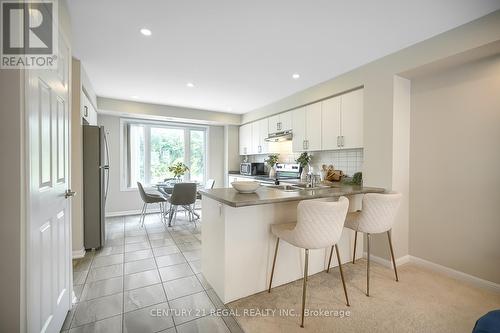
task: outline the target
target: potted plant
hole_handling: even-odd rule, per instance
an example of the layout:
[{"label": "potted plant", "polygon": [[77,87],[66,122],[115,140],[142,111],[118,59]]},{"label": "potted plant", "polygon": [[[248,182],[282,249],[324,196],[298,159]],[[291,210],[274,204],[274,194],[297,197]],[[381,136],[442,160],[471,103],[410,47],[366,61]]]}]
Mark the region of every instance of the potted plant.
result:
[{"label": "potted plant", "polygon": [[296,161],[300,166],[302,169],[300,177],[301,181],[305,181],[307,173],[309,172],[309,164],[311,160],[312,157],[313,156],[306,152],[303,152],[296,160]]},{"label": "potted plant", "polygon": [[279,154],[270,154],[269,156],[268,154],[268,159],[265,160],[266,163],[269,167],[269,178],[275,178],[276,174],[275,166],[278,160],[278,158]]},{"label": "potted plant", "polygon": [[185,164],[181,162],[178,162],[168,167],[169,172],[173,173],[175,178],[176,178],[179,182],[181,178],[189,169]]}]

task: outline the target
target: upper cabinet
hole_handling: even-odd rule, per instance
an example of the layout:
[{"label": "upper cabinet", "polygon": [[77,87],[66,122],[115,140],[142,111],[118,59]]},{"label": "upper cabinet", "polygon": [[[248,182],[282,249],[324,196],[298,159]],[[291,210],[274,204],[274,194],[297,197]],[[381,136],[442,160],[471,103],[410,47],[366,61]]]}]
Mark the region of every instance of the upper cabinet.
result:
[{"label": "upper cabinet", "polygon": [[322,149],[327,150],[340,149],[359,148],[363,148],[363,89],[359,89],[354,91],[322,101]]},{"label": "upper cabinet", "polygon": [[363,88],[354,91],[318,102],[251,123],[240,126],[240,155],[259,154],[265,154],[270,152],[269,143],[265,141],[269,134],[289,130],[293,130],[292,150],[295,152],[329,150],[357,148],[363,148]]},{"label": "upper cabinet", "polygon": [[292,130],[292,111],[282,113],[268,118],[268,133],[273,133],[285,131],[290,130]]},{"label": "upper cabinet", "polygon": [[[267,154],[269,151],[269,144],[266,140],[269,134],[268,129],[268,118],[262,119],[249,124],[252,131],[245,130],[247,131],[243,133],[248,137],[242,139],[245,142],[251,142],[247,147],[247,152],[243,155],[252,154]],[[243,126],[248,126],[247,124]]]},{"label": "upper cabinet", "polygon": [[322,102],[322,143],[323,149],[328,150],[340,149],[341,125],[341,96],[333,97]]},{"label": "upper cabinet", "polygon": [[311,151],[315,151],[323,149],[321,144],[322,138],[321,134],[322,114],[321,112],[322,108],[321,101],[307,106],[296,109],[292,111],[292,117],[293,135],[292,148],[294,152]]},{"label": "upper cabinet", "polygon": [[258,129],[259,127],[259,141],[258,139],[259,146],[257,147],[258,153],[260,153],[264,154],[269,152],[269,143],[264,139],[268,138],[269,134],[268,127],[268,118],[264,118],[266,119],[259,120],[257,123],[259,124]]},{"label": "upper cabinet", "polygon": [[246,124],[239,127],[239,149],[240,155],[246,155],[251,154],[252,136],[252,124]]},{"label": "upper cabinet", "polygon": [[363,137],[363,108],[364,104],[363,99],[363,89],[360,89],[341,95],[341,147],[345,149],[354,148],[362,148],[364,144]]}]

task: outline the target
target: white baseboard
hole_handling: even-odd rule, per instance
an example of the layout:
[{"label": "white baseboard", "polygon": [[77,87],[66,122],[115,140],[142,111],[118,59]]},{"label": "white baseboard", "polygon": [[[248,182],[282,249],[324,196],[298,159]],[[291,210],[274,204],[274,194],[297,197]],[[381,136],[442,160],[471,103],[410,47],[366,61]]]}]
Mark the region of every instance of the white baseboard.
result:
[{"label": "white baseboard", "polygon": [[84,257],[85,255],[85,249],[84,248],[77,250],[73,250],[72,253],[72,259],[79,259]]},{"label": "white baseboard", "polygon": [[423,259],[417,257],[411,256],[411,262],[434,271],[442,273],[448,276],[456,279],[473,285],[480,288],[489,290],[500,294],[500,284],[495,283],[491,281],[486,280],[464,273]]},{"label": "white baseboard", "polygon": [[[373,261],[381,265],[392,269],[392,262],[391,260],[376,256],[372,255],[371,254],[370,259]],[[406,255],[404,256],[396,259],[396,265],[403,265],[411,261],[411,257],[410,255]],[[363,258],[367,258],[367,254],[365,251],[363,254]]]},{"label": "white baseboard", "polygon": [[[486,280],[461,272],[442,265],[437,264],[414,256],[407,255],[396,259],[396,265],[402,265],[408,263],[412,263],[443,274],[458,280],[475,286],[479,288],[486,289],[500,294],[500,285],[491,281]],[[392,262],[387,259],[372,255],[371,254],[370,259],[375,262],[381,265],[392,269]],[[363,252],[363,257],[367,258],[367,253]]]},{"label": "white baseboard", "polygon": [[[118,211],[112,212],[106,212],[105,215],[107,217],[114,217],[132,215],[139,215],[141,212],[140,208],[139,210]],[[147,214],[155,213],[159,213],[160,212],[158,208],[157,207],[152,209],[147,209]]]}]

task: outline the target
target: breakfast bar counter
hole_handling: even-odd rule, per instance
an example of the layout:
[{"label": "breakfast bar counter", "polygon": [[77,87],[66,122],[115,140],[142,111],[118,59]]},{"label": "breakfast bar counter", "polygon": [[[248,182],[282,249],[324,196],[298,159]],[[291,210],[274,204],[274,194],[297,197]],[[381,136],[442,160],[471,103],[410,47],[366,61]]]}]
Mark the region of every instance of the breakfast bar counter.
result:
[{"label": "breakfast bar counter", "polygon": [[[350,212],[359,209],[363,193],[382,193],[385,189],[352,185],[336,185],[332,187],[319,187],[315,189],[302,189],[282,187],[260,187],[255,193],[243,194],[231,188],[223,188],[208,190],[200,190],[202,197],[202,273],[222,301],[227,303],[266,290],[268,286],[276,239],[271,233],[271,224],[296,222],[297,206],[301,200],[336,200],[341,196],[346,196],[350,201]],[[280,242],[273,282],[273,287],[299,279],[303,276],[304,257],[303,251],[284,242]],[[327,269],[329,249],[311,249],[309,257],[309,275],[314,274]],[[354,232],[345,228],[338,244],[342,263],[352,260],[354,241]],[[358,238],[356,246],[356,258],[361,257],[363,252],[362,238]],[[337,260],[332,260],[331,267],[338,266]]]},{"label": "breakfast bar counter", "polygon": [[271,186],[262,186],[254,193],[243,194],[238,192],[232,188],[222,188],[202,190],[199,191],[202,195],[232,207],[239,207],[259,205],[292,201],[296,201],[312,199],[327,198],[337,198],[341,196],[350,196],[358,194],[371,193],[382,193],[385,189],[372,187],[365,187],[357,185],[343,185],[338,185],[319,187],[317,189],[289,190],[285,191]]}]

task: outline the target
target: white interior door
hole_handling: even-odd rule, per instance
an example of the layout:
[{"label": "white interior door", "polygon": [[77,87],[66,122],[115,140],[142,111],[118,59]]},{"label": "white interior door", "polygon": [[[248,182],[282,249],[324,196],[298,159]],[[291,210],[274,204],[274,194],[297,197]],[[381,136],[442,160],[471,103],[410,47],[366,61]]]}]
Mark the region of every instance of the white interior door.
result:
[{"label": "white interior door", "polygon": [[70,133],[69,90],[69,70],[70,52],[64,40],[59,38],[58,70],[26,70],[26,103],[28,119],[28,156],[29,176],[28,180],[29,192],[29,210],[27,219],[26,278],[27,324],[28,332],[59,332],[71,304],[72,282],[71,245],[71,224],[70,203],[64,193],[69,187],[69,137]]}]

